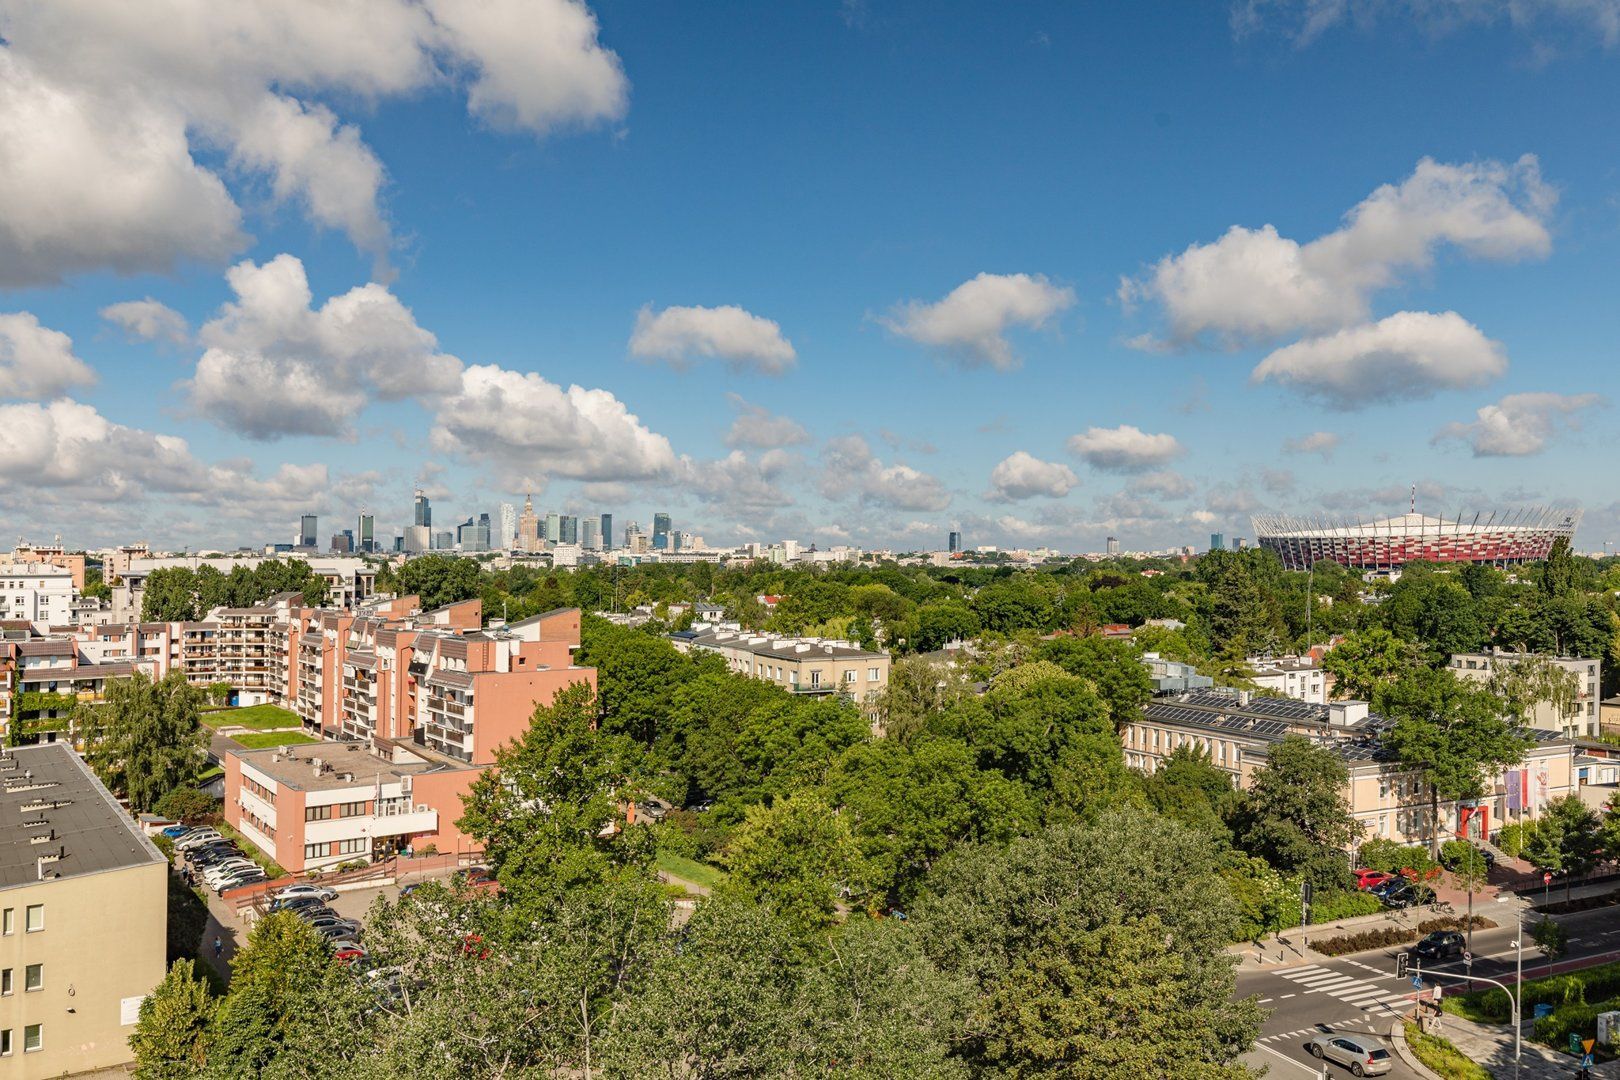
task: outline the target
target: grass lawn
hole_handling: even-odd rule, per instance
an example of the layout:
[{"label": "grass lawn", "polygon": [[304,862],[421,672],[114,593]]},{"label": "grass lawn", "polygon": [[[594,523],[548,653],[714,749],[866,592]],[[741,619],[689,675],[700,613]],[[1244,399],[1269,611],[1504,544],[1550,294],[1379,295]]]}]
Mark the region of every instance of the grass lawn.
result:
[{"label": "grass lawn", "polygon": [[1491,1074],[1481,1066],[1466,1057],[1449,1042],[1443,1038],[1422,1033],[1415,1024],[1407,1023],[1404,1028],[1408,1046],[1419,1061],[1446,1080],[1492,1080]]},{"label": "grass lawn", "polygon": [[200,785],[205,784],[223,775],[224,771],[221,766],[213,766],[199,775],[197,782]]},{"label": "grass lawn", "polygon": [[726,876],[725,872],[713,866],[668,853],[659,853],[655,859],[655,868],[671,875],[712,889],[720,884]]},{"label": "grass lawn", "polygon": [[265,869],[268,877],[272,879],[285,876],[287,872],[272,859],[266,855],[250,840],[221,820],[216,826],[221,835],[235,841],[248,858],[252,859]]},{"label": "grass lawn", "polygon": [[210,711],[202,713],[202,722],[209,727],[241,726],[260,731],[282,728],[298,728],[301,722],[297,714],[289,710],[268,704],[240,708]]},{"label": "grass lawn", "polygon": [[279,746],[313,743],[320,741],[300,731],[274,731],[243,734],[229,737],[247,749],[256,750]]}]

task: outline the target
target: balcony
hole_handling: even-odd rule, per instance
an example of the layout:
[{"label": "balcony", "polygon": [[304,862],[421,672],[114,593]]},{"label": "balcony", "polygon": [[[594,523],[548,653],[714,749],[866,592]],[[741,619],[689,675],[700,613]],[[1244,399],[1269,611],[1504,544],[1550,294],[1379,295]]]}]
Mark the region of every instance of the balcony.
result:
[{"label": "balcony", "polygon": [[319,843],[369,837],[399,836],[438,831],[438,815],[436,810],[424,805],[417,805],[408,810],[400,810],[380,815],[366,815],[305,823],[305,843]]}]

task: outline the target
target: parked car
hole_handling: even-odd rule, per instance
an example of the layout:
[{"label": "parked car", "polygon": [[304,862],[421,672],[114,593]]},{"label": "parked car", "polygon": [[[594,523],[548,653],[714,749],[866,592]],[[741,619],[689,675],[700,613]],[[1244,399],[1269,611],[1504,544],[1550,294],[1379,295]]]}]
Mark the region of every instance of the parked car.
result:
[{"label": "parked car", "polygon": [[1389,908],[1405,908],[1424,905],[1433,902],[1434,892],[1425,886],[1407,883],[1380,895],[1383,902]]},{"label": "parked car", "polygon": [[337,894],[336,890],[310,883],[303,883],[285,887],[276,891],[273,895],[276,902],[308,897],[314,898],[324,901],[336,900]]},{"label": "parked car", "polygon": [[1395,879],[1395,875],[1383,871],[1370,869],[1359,869],[1355,873],[1357,889],[1371,890]]},{"label": "parked car", "polygon": [[352,920],[344,920],[338,923],[321,926],[315,928],[316,933],[329,942],[342,941],[354,941],[360,937],[359,928]]},{"label": "parked car", "polygon": [[305,922],[310,922],[323,918],[335,918],[339,917],[336,911],[323,903],[313,905],[294,908],[292,913]]},{"label": "parked car", "polygon": [[[1494,854],[1484,848],[1471,844],[1481,863],[1487,872],[1495,867],[1496,861]],[[1449,870],[1455,871],[1462,865],[1463,859],[1455,856],[1455,847],[1450,854],[1442,848],[1441,863]]]},{"label": "parked car", "polygon": [[184,852],[185,861],[192,865],[214,859],[229,853],[240,853],[240,847],[231,841],[220,839],[188,849]]},{"label": "parked car", "polygon": [[218,831],[210,828],[205,828],[189,833],[176,843],[177,849],[183,851],[211,842],[226,839]]},{"label": "parked car", "polygon": [[222,861],[208,868],[202,875],[204,882],[212,885],[223,879],[234,876],[244,870],[257,868],[257,864],[247,858],[234,858]]},{"label": "parked car", "polygon": [[1393,1058],[1380,1039],[1360,1034],[1334,1034],[1315,1037],[1306,1046],[1313,1056],[1346,1067],[1355,1077],[1387,1074],[1393,1067]]},{"label": "parked car", "polygon": [[356,942],[344,940],[332,942],[333,954],[335,959],[347,963],[351,963],[362,960],[368,955],[363,946]]},{"label": "parked car", "polygon": [[361,928],[360,921],[336,915],[326,915],[308,921],[308,925],[317,932],[338,931],[344,936],[354,939],[359,939]]},{"label": "parked car", "polygon": [[1411,884],[1408,879],[1398,876],[1392,876],[1386,880],[1367,889],[1370,893],[1381,898],[1391,892],[1405,887]]},{"label": "parked car", "polygon": [[491,868],[485,865],[476,865],[457,871],[453,878],[456,882],[474,886],[484,884],[494,880],[494,874]]},{"label": "parked car", "polygon": [[239,867],[226,874],[217,877],[212,881],[211,886],[217,893],[222,893],[228,889],[253,882],[261,881],[267,878],[266,872],[260,866],[255,865],[247,867]]},{"label": "parked car", "polygon": [[173,825],[160,830],[162,835],[172,840],[177,841],[182,838],[187,834],[193,831],[197,827],[182,825]]},{"label": "parked car", "polygon": [[309,896],[300,896],[289,899],[285,899],[278,897],[272,899],[268,907],[269,912],[274,913],[283,911],[299,914],[312,909],[325,911],[330,909],[326,907],[325,901],[317,897]]},{"label": "parked car", "polygon": [[1464,935],[1457,931],[1435,931],[1419,941],[1412,947],[1411,953],[1422,959],[1441,960],[1462,956],[1466,946]]},{"label": "parked car", "polygon": [[197,854],[196,858],[189,860],[190,869],[197,873],[202,873],[220,863],[235,859],[246,858],[245,853],[233,845],[206,849]]}]

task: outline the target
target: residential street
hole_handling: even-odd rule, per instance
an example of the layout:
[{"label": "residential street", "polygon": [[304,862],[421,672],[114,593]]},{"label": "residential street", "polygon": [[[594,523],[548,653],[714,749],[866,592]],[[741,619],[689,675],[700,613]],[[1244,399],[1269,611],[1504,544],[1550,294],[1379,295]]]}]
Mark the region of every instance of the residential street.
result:
[{"label": "residential street", "polygon": [[[1370,1032],[1386,1039],[1393,1018],[1411,1010],[1412,980],[1394,977],[1395,957],[1401,950],[1393,947],[1334,959],[1324,959],[1268,970],[1239,973],[1236,992],[1241,996],[1255,995],[1270,1012],[1255,1050],[1245,1059],[1254,1065],[1269,1065],[1276,1080],[1296,1080],[1321,1076],[1321,1066],[1303,1047],[1314,1035],[1340,1031]],[[1620,913],[1611,908],[1562,917],[1560,921],[1570,932],[1568,960],[1620,952]],[[1514,926],[1509,908],[1496,906],[1481,913],[1506,925],[1474,932],[1474,974],[1496,978],[1514,972]],[[1527,937],[1523,968],[1527,979],[1544,973],[1546,963]],[[1459,960],[1425,967],[1436,973],[1463,974],[1466,966]],[[1390,1077],[1410,1078],[1416,1075],[1398,1061]],[[1439,980],[1448,992],[1467,987],[1460,979]],[[1347,1073],[1330,1066],[1329,1075]],[[1426,979],[1425,991],[1435,983]]]}]

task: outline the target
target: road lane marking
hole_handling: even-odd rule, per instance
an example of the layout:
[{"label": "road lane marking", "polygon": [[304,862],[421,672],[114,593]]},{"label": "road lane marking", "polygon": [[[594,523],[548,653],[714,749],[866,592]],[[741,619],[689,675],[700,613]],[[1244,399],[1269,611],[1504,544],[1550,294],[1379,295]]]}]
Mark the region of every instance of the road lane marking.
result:
[{"label": "road lane marking", "polygon": [[1267,1046],[1257,1043],[1255,1048],[1270,1054],[1287,1064],[1299,1070],[1314,1080],[1319,1076],[1318,1070],[1308,1066],[1301,1062],[1286,1056]]},{"label": "road lane marking", "polygon": [[1298,996],[1297,993],[1289,993],[1281,996],[1278,1000],[1287,1000]]},{"label": "road lane marking", "polygon": [[1263,1005],[1271,1002],[1275,999],[1267,997],[1269,998],[1258,999],[1260,1000],[1256,1003]]}]

